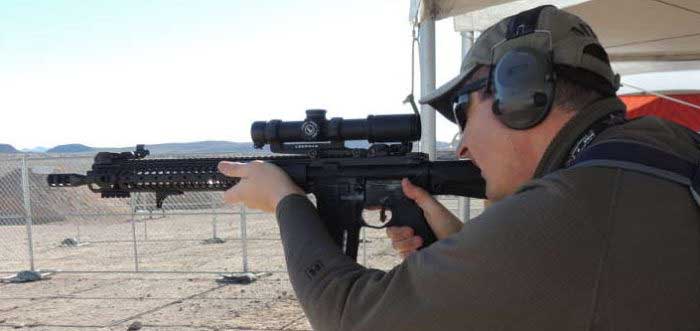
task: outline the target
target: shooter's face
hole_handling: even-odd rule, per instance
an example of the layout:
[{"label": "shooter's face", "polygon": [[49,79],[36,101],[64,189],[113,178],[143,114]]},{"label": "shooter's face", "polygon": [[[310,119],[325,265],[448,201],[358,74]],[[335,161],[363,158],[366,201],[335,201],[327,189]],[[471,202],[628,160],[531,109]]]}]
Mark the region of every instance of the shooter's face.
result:
[{"label": "shooter's face", "polygon": [[514,130],[507,127],[493,114],[492,109],[493,99],[488,93],[472,92],[469,106],[464,109],[467,119],[461,143],[457,150],[458,156],[462,158],[470,158],[481,169],[482,175],[486,181],[486,195],[491,200],[497,201],[515,192],[517,188],[523,184],[531,178],[537,163],[527,159],[534,154],[527,142],[530,134],[529,130]]}]

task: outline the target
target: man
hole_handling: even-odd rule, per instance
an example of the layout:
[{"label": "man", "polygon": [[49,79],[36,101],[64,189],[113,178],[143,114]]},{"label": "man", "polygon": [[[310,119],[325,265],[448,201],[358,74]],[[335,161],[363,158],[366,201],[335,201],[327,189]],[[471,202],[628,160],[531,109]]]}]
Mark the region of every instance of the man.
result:
[{"label": "man", "polygon": [[260,162],[247,164],[221,163],[220,172],[243,179],[226,194],[226,200],[277,213],[291,282],[312,325],[319,330],[441,330],[464,329],[487,330],[700,330],[700,209],[696,190],[652,174],[655,165],[635,168],[636,162],[601,162],[593,152],[617,142],[619,154],[629,154],[618,146],[664,151],[669,159],[700,166],[700,138],[685,128],[654,118],[624,122],[624,106],[615,95],[618,83],[604,51],[590,27],[578,17],[547,5],[510,17],[485,30],[463,62],[460,75],[423,100],[464,130],[458,156],[471,158],[481,169],[487,184],[487,197],[496,202],[481,215],[463,225],[423,190],[403,180],[404,194],[417,202],[440,241],[414,252],[422,243],[407,227],[389,230],[396,247],[407,259],[388,272],[366,269],[341,254],[326,231],[312,204],[282,171],[270,164]]}]

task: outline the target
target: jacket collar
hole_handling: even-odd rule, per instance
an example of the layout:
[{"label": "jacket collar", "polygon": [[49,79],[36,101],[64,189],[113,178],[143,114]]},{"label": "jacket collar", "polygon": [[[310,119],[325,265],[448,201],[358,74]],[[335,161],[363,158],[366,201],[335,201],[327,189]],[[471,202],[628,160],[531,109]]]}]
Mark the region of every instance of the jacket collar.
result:
[{"label": "jacket collar", "polygon": [[589,128],[602,119],[616,112],[624,112],[626,108],[625,104],[617,97],[612,97],[599,100],[578,111],[562,128],[557,134],[545,151],[534,174],[533,178],[537,179],[564,167],[571,151],[579,139]]}]

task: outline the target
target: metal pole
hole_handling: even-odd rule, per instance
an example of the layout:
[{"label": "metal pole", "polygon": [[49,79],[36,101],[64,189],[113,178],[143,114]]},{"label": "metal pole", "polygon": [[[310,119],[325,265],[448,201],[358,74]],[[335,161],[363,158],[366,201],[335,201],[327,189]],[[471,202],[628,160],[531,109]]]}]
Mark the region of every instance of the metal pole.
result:
[{"label": "metal pole", "polygon": [[209,195],[210,197],[210,204],[212,215],[212,239],[214,239],[218,238],[217,231],[217,216],[215,210],[215,200],[213,196],[214,195]]},{"label": "metal pole", "polygon": [[[432,20],[427,20],[419,24],[419,47],[420,69],[421,91],[421,97],[435,90],[436,80],[435,47],[435,22]],[[436,156],[435,112],[433,108],[428,105],[421,105],[422,136],[421,137],[421,151],[429,155],[430,160],[434,160]]]},{"label": "metal pole", "polygon": [[[458,197],[458,217],[464,222],[469,221],[471,217],[470,214],[470,199],[466,197]],[[461,32],[461,57],[465,57],[473,45],[475,40],[475,33],[472,31],[465,32]],[[459,148],[459,146],[454,146],[455,148]],[[459,141],[461,142],[461,138]]]},{"label": "metal pole", "polygon": [[21,179],[22,183],[23,197],[25,216],[26,229],[27,233],[28,247],[28,251],[30,266],[30,271],[35,271],[34,255],[33,250],[32,227],[33,222],[32,217],[30,197],[30,188],[28,174],[27,155],[23,153],[22,160]]},{"label": "metal pole", "polygon": [[465,57],[473,45],[475,40],[475,32],[473,31],[464,31],[460,33],[461,37],[461,57]]},{"label": "metal pole", "polygon": [[136,195],[131,195],[130,203],[131,211],[132,236],[133,244],[134,258],[134,262],[135,272],[139,272],[139,268],[138,251],[137,245],[136,224],[135,220],[136,204]]},{"label": "metal pole", "polygon": [[[143,207],[148,208],[149,217],[147,219],[143,219],[143,223],[144,241],[148,241],[148,233],[147,228],[148,220],[152,220],[153,218],[153,209],[148,207],[144,202],[142,206]],[[141,204],[142,199],[141,198],[141,193],[134,193],[137,194],[138,204]]]},{"label": "metal pole", "polygon": [[144,219],[143,226],[144,237],[144,241],[148,241],[148,235],[147,228],[148,220],[151,219],[152,219],[152,211],[149,211],[149,217],[148,219]]},{"label": "metal pole", "polygon": [[362,226],[361,231],[362,240],[363,248],[363,266],[368,267],[369,267],[367,260],[367,247],[368,241],[367,243],[366,228]]},{"label": "metal pole", "polygon": [[241,220],[241,232],[242,250],[242,254],[243,272],[249,272],[248,260],[247,251],[247,238],[246,209],[245,205],[241,204],[240,216]]}]

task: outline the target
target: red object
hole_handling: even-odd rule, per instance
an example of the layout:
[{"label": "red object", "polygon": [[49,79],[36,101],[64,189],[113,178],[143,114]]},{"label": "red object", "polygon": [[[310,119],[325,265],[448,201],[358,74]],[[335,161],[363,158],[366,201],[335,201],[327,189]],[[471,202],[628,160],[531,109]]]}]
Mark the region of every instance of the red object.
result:
[{"label": "red object", "polygon": [[[655,116],[672,121],[690,128],[696,132],[700,131],[700,110],[669,100],[652,95],[644,94],[642,95],[625,95],[621,96],[622,101],[627,105],[627,118],[635,118],[648,115]],[[669,94],[670,97],[681,100],[694,105],[700,105],[700,93],[685,93],[683,94]]]}]

